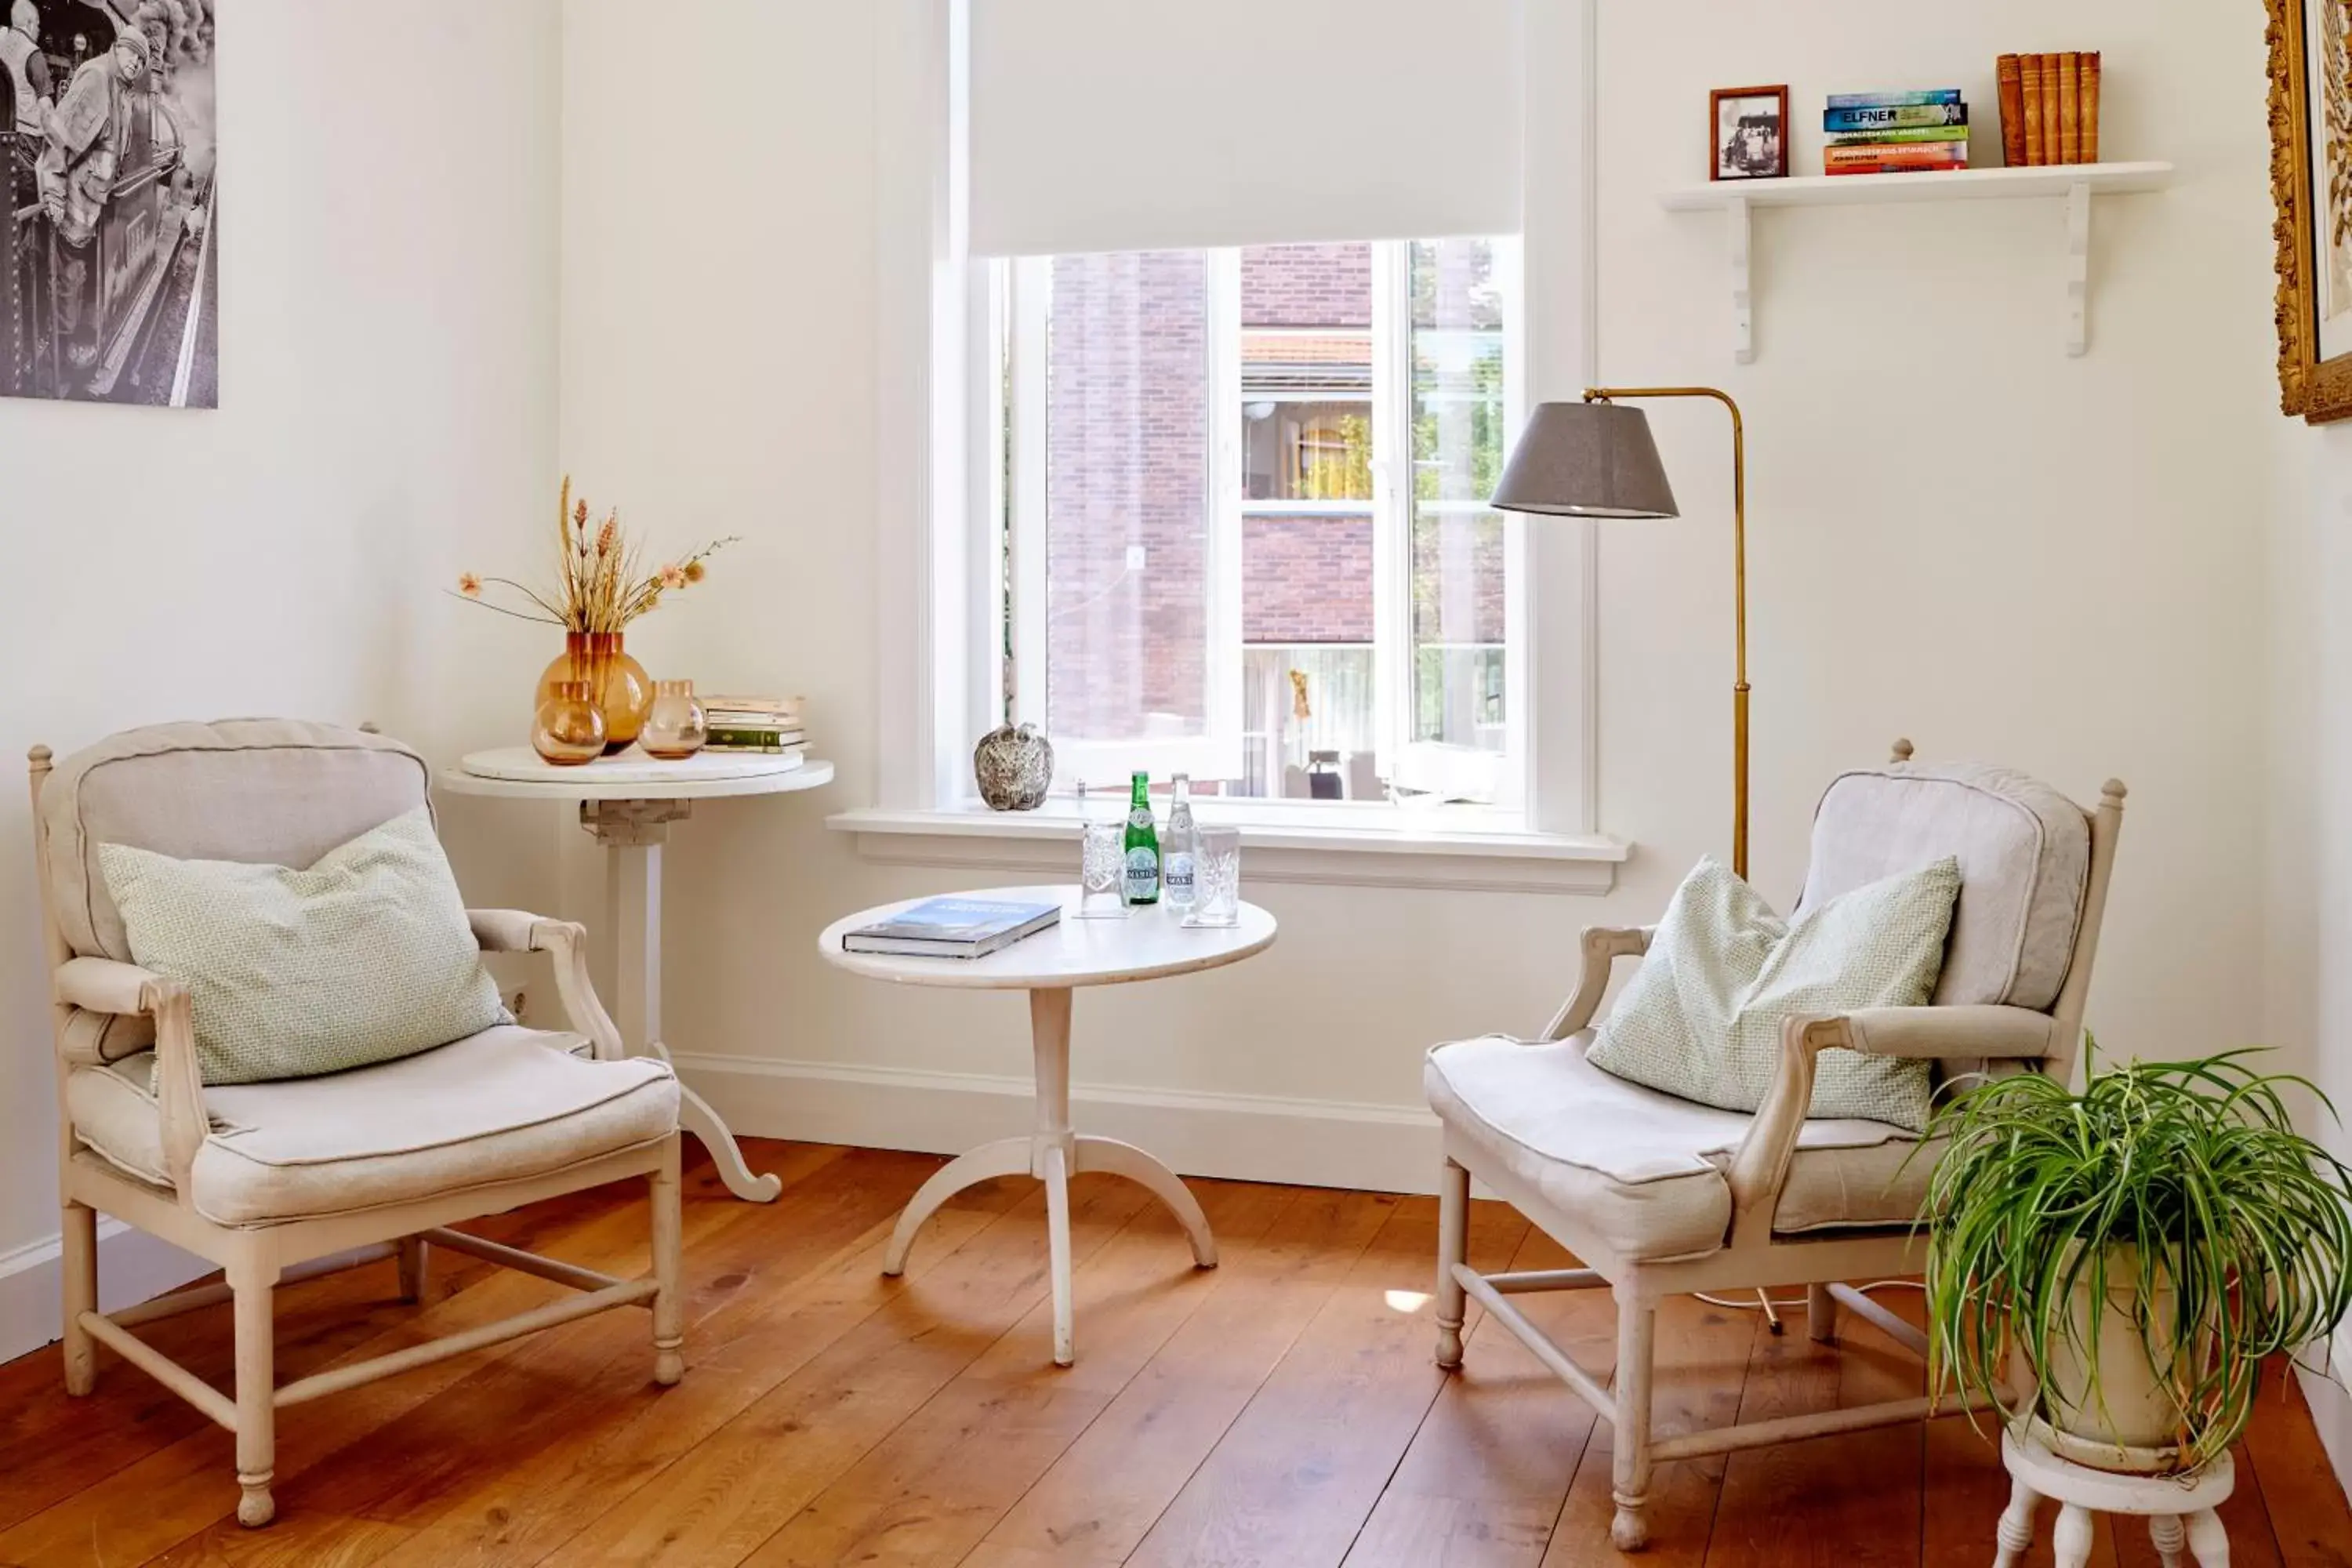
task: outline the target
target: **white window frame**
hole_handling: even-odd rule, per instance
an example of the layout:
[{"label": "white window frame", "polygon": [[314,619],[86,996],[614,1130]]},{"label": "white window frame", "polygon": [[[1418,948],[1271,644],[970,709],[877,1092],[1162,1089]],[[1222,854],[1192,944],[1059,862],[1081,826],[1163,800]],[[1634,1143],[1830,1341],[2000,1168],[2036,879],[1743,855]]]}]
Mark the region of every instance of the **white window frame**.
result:
[{"label": "white window frame", "polygon": [[[1392,776],[1413,737],[1417,688],[1411,616],[1413,406],[1410,239],[1371,243],[1371,384],[1363,401],[1371,413],[1373,494],[1368,501],[1251,500],[1243,498],[1244,395],[1239,248],[1208,250],[1205,307],[1211,435],[1205,478],[1207,612],[1203,733],[1187,737],[1055,738],[1056,786],[1116,784],[1139,767],[1160,780],[1181,771],[1202,780],[1243,775],[1244,516],[1370,516],[1373,527],[1374,754],[1382,776]],[[1013,570],[1008,602],[975,623],[984,658],[1013,649],[1015,711],[1034,722],[1047,712],[1047,355],[1053,258],[1033,257],[978,265],[1003,325],[992,332],[971,395],[990,409],[971,466],[982,474],[1012,476],[989,492],[1012,536]],[[1524,826],[1526,750],[1511,689],[1511,669],[1525,665],[1510,631],[1527,621],[1509,607],[1523,596],[1517,552],[1507,542],[1517,520],[1506,519],[1506,735],[1493,802],[1444,808],[1449,814],[1511,826]],[[1518,427],[1520,271],[1516,237],[1494,237],[1495,279],[1505,300],[1505,427]],[[1386,803],[1349,802],[1352,811],[1388,811]],[[1298,394],[1296,400],[1349,401],[1334,394]]]},{"label": "white window frame", "polygon": [[[873,751],[842,756],[845,808],[828,820],[871,858],[922,865],[1055,870],[1066,857],[1068,823],[1052,813],[988,814],[972,800],[971,745],[1003,713],[1002,660],[974,658],[971,626],[993,592],[994,535],[990,479],[967,462],[988,413],[971,395],[989,345],[987,273],[969,249],[969,45],[971,0],[876,0],[876,427],[925,433],[927,441],[884,444],[876,477]],[[1505,535],[1521,589],[1509,611],[1510,645],[1521,652],[1507,686],[1526,749],[1527,805],[1523,830],[1397,821],[1345,826],[1249,802],[1255,878],[1355,885],[1606,892],[1630,847],[1599,831],[1596,548],[1592,524],[1572,521],[1517,527]],[[1596,0],[1523,9],[1523,271],[1544,285],[1523,292],[1523,407],[1598,384]]]}]

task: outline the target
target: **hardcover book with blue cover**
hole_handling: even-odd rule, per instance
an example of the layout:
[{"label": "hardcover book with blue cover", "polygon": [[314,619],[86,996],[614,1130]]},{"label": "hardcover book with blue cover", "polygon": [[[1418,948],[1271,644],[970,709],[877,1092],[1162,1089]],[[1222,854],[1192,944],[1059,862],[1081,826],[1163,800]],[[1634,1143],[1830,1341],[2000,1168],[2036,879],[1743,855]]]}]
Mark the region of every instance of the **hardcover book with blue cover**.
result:
[{"label": "hardcover book with blue cover", "polygon": [[918,956],[976,958],[994,952],[1058,922],[1062,910],[1059,902],[998,900],[950,896],[931,899],[901,910],[888,919],[844,933],[843,947],[845,952]]},{"label": "hardcover book with blue cover", "polygon": [[1948,89],[1829,94],[1825,106],[1832,110],[1870,107],[1959,103],[1963,100],[1960,89]]}]

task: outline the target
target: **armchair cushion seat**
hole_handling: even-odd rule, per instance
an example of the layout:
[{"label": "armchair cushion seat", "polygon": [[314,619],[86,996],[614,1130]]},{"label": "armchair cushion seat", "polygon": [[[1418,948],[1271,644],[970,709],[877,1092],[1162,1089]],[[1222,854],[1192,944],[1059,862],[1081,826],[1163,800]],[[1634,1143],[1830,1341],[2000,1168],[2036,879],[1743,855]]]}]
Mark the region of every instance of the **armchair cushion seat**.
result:
[{"label": "armchair cushion seat", "polygon": [[[662,1139],[677,1130],[678,1089],[667,1065],[653,1058],[583,1059],[584,1038],[502,1025],[415,1056],[322,1077],[206,1089],[204,1100],[212,1124],[191,1168],[191,1198],[197,1213],[219,1225],[255,1227],[360,1210],[545,1173]],[[168,1186],[160,1110],[143,1054],[109,1066],[78,1066],[69,1073],[65,1098],[77,1139],[113,1164],[152,1184]]]},{"label": "armchair cushion seat", "polygon": [[[1727,1167],[1754,1118],[1687,1101],[1615,1078],[1585,1060],[1591,1030],[1554,1043],[1529,1044],[1493,1036],[1436,1047],[1426,1058],[1424,1086],[1430,1103],[1446,1127],[1553,1205],[1580,1217],[1597,1238],[1628,1260],[1654,1261],[1706,1255],[1726,1246],[1733,1213]],[[1816,1119],[1806,1121],[1773,1222],[1778,1234],[1909,1224],[1916,1216],[1933,1163],[1927,1156],[1907,1162],[1918,1142],[1893,1125],[1857,1119]]]}]

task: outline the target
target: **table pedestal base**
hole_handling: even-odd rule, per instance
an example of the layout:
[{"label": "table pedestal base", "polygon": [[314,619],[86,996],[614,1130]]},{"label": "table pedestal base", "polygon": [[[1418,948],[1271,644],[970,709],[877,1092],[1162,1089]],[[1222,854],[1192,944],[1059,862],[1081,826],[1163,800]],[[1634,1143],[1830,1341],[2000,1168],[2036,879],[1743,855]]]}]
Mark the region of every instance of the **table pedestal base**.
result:
[{"label": "table pedestal base", "polygon": [[1198,1267],[1215,1268],[1218,1258],[1213,1235],[1196,1200],[1171,1169],[1145,1151],[1118,1140],[1075,1134],[1069,1114],[1069,1036],[1072,992],[1066,988],[1030,992],[1038,1123],[1031,1135],[987,1143],[950,1162],[923,1184],[902,1213],[888,1247],[883,1271],[889,1276],[902,1275],[910,1247],[923,1224],[954,1194],[993,1178],[1026,1174],[1043,1182],[1046,1187],[1048,1243],[1055,1321],[1054,1361],[1066,1366],[1074,1360],[1074,1317],[1067,1184],[1072,1175],[1091,1171],[1117,1174],[1141,1184],[1172,1212],[1188,1235]]},{"label": "table pedestal base", "polygon": [[[617,945],[616,983],[614,1011],[625,1045],[632,1053],[670,1058],[661,1039],[661,856],[669,824],[690,816],[691,802],[684,799],[588,801],[580,805],[581,823],[608,853],[608,888]],[[680,1082],[679,1126],[704,1144],[728,1190],[741,1200],[763,1203],[773,1201],[782,1189],[780,1177],[751,1173],[731,1131],[703,1098]]]}]

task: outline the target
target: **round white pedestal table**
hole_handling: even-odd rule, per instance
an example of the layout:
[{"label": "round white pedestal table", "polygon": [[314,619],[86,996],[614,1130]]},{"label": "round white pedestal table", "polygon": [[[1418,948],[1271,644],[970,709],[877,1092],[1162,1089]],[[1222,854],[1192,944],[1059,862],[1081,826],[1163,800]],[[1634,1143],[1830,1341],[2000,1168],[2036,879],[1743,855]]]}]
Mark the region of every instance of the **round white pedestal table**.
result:
[{"label": "round white pedestal table", "polygon": [[[706,752],[680,761],[659,761],[635,750],[578,766],[555,766],[524,745],[471,753],[440,777],[441,786],[454,794],[515,799],[578,802],[582,825],[608,850],[608,896],[618,959],[613,1013],[630,1051],[668,1058],[661,1024],[661,858],[669,824],[688,817],[695,800],[782,794],[820,788],[834,778],[831,763],[809,761],[793,767],[781,757],[742,752]],[[782,1189],[777,1176],[751,1174],[730,1131],[705,1100],[681,1083],[680,1126],[704,1142],[730,1192],[747,1201],[772,1202]]]},{"label": "round white pedestal table", "polygon": [[1277,921],[1265,910],[1244,902],[1234,928],[1187,928],[1166,904],[1136,908],[1124,919],[1078,919],[1076,887],[1019,887],[954,895],[994,901],[1061,901],[1065,910],[1059,924],[978,960],[851,953],[841,948],[844,933],[888,918],[921,899],[866,910],[834,922],[817,939],[824,959],[856,974],[898,984],[974,990],[1022,990],[1029,994],[1036,1105],[1034,1132],[982,1145],[950,1162],[919,1190],[900,1216],[885,1259],[885,1274],[899,1275],[920,1226],[953,1194],[999,1176],[1026,1174],[1045,1183],[1055,1328],[1054,1361],[1070,1365],[1075,1346],[1067,1182],[1073,1174],[1091,1171],[1118,1174],[1144,1186],[1174,1214],[1187,1233],[1198,1267],[1216,1266],[1216,1243],[1199,1205],[1172,1170],[1150,1153],[1121,1141],[1074,1132],[1069,1110],[1070,1023],[1075,989],[1179,976],[1236,963],[1263,951],[1275,941]]}]

